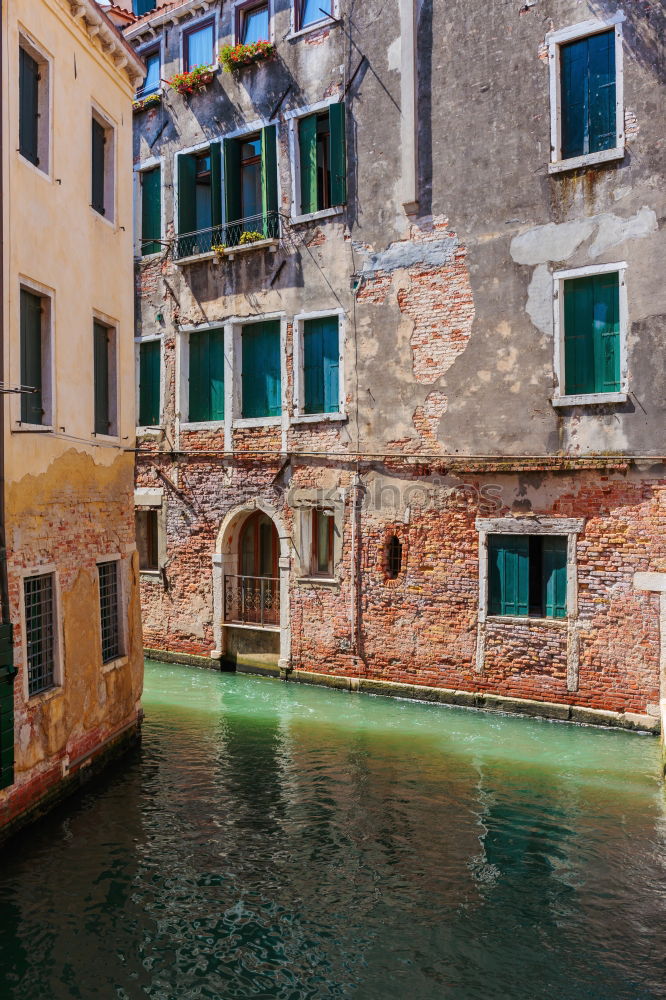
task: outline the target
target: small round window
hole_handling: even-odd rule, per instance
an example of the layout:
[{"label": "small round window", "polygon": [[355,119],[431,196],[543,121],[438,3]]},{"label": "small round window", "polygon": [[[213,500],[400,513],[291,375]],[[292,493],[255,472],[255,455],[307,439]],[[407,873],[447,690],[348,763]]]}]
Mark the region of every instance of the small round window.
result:
[{"label": "small round window", "polygon": [[389,539],[386,546],[386,571],[388,579],[396,579],[401,571],[402,565],[402,545],[397,536],[393,535]]}]

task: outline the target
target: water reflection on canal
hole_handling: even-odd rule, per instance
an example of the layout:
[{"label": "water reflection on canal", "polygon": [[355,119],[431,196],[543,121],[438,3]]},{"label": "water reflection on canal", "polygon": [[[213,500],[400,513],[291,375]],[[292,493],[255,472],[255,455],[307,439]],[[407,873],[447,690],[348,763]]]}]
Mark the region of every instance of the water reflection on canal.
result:
[{"label": "water reflection on canal", "polygon": [[663,997],[666,926],[666,811],[659,777],[657,740],[646,737],[493,716],[148,663],[146,677],[144,744],[101,787],[77,799],[4,849],[0,882],[0,996],[5,1000],[39,1000],[154,997],[161,1000],[349,997],[355,1000],[502,1000],[547,998],[612,1000]]}]

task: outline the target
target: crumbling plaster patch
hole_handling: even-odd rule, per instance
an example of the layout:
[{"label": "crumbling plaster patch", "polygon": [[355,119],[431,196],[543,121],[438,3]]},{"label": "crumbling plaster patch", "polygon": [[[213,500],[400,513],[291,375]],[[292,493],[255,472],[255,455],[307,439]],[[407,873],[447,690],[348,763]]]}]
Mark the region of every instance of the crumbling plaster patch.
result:
[{"label": "crumbling plaster patch", "polygon": [[644,205],[633,217],[625,218],[608,213],[564,223],[550,223],[530,229],[513,238],[510,247],[511,256],[515,263],[533,266],[550,262],[565,262],[596,231],[596,237],[587,250],[587,257],[594,258],[628,239],[644,238],[657,230],[656,212]]}]

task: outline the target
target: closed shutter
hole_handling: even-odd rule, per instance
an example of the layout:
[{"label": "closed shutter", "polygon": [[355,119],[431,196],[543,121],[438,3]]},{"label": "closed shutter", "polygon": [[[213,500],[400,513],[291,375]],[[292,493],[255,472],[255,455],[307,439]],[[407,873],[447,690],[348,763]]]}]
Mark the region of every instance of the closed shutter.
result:
[{"label": "closed shutter", "polygon": [[195,180],[196,162],[195,157],[189,154],[180,154],[178,158],[178,234],[186,234],[194,232],[196,228],[196,201]]},{"label": "closed shutter", "polygon": [[614,273],[595,276],[593,280],[594,310],[593,322],[594,330],[595,376],[596,392],[611,392],[620,391],[619,297],[619,275]]},{"label": "closed shutter", "polygon": [[338,412],[339,406],[339,334],[337,317],[325,317],[327,318],[305,321],[303,331],[304,375],[304,413],[309,414]]},{"label": "closed shutter", "polygon": [[143,255],[159,252],[161,246],[160,241],[162,235],[161,230],[161,167],[157,167],[141,173],[142,207],[142,246],[141,251]]},{"label": "closed shutter", "polygon": [[546,617],[559,618],[566,618],[567,610],[567,538],[563,536],[544,536],[542,540],[542,588],[544,608]]},{"label": "closed shutter", "polygon": [[614,147],[616,143],[615,72],[615,36],[612,30],[562,45],[560,51],[561,89],[561,138],[563,159],[582,155]]},{"label": "closed shutter", "polygon": [[38,123],[39,119],[38,110],[39,68],[38,63],[21,47],[19,53],[19,148],[22,155],[35,165],[39,165],[38,148]]},{"label": "closed shutter", "polygon": [[262,202],[264,233],[265,238],[277,238],[279,234],[277,217],[278,205],[278,185],[276,135],[276,125],[265,126],[261,131],[261,158]]},{"label": "closed shutter", "polygon": [[155,426],[159,424],[160,416],[160,341],[152,341],[139,346],[139,426]]},{"label": "closed shutter", "polygon": [[3,622],[0,626],[0,788],[5,788],[13,784],[14,778],[14,697],[13,686],[16,670],[13,664],[13,641],[12,624]]},{"label": "closed shutter", "polygon": [[244,327],[242,333],[242,416],[248,418],[280,416],[281,410],[280,321],[268,321]]},{"label": "closed shutter", "polygon": [[21,421],[30,424],[43,424],[42,390],[42,307],[41,298],[21,288],[20,299],[21,374],[21,386],[37,391],[21,393]]},{"label": "closed shutter", "polygon": [[512,536],[489,535],[488,540],[488,609],[490,614],[497,615],[527,616],[529,612],[529,537],[520,535]]},{"label": "closed shutter", "polygon": [[318,211],[317,186],[317,115],[310,115],[299,120],[299,141],[301,198],[300,213],[304,215]]},{"label": "closed shutter", "polygon": [[333,207],[347,203],[346,166],[346,143],[345,106],[344,101],[330,105],[329,110],[330,136],[330,173],[331,183],[330,202]]},{"label": "closed shutter", "polygon": [[565,280],[563,289],[564,299],[565,391],[566,395],[611,392],[620,390],[619,295],[619,275],[614,273]]},{"label": "closed shutter", "polygon": [[101,214],[105,214],[104,182],[105,164],[105,130],[101,123],[92,118],[92,194],[91,199],[92,207]]},{"label": "closed shutter", "polygon": [[222,223],[222,164],[221,145],[219,141],[211,144],[210,148],[211,196],[211,223],[212,227],[219,227]]},{"label": "closed shutter", "polygon": [[189,405],[189,420],[194,422],[199,421],[222,421],[224,417],[224,330],[215,330],[192,334],[190,338]]},{"label": "closed shutter", "polygon": [[589,114],[589,151],[594,152],[615,147],[617,139],[616,132],[616,89],[615,66],[615,39],[614,30],[591,36],[588,41]]},{"label": "closed shutter", "polygon": [[109,434],[109,349],[108,330],[99,323],[94,323],[93,333],[94,339],[94,429],[96,434]]},{"label": "closed shutter", "polygon": [[240,143],[237,139],[225,139],[223,147],[226,222],[230,223],[240,219],[242,210],[241,206]]}]

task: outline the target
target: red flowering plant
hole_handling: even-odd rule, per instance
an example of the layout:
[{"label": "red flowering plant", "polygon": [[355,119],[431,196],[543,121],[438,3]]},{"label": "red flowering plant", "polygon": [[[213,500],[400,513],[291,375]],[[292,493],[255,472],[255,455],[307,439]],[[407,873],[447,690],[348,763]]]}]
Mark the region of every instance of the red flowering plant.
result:
[{"label": "red flowering plant", "polygon": [[220,60],[224,67],[225,71],[229,72],[271,58],[275,52],[275,45],[263,39],[254,43],[223,46],[220,52]]},{"label": "red flowering plant", "polygon": [[191,71],[176,74],[171,80],[167,81],[172,88],[182,95],[201,93],[207,85],[211,83],[214,77],[214,68],[211,66],[196,66]]}]

